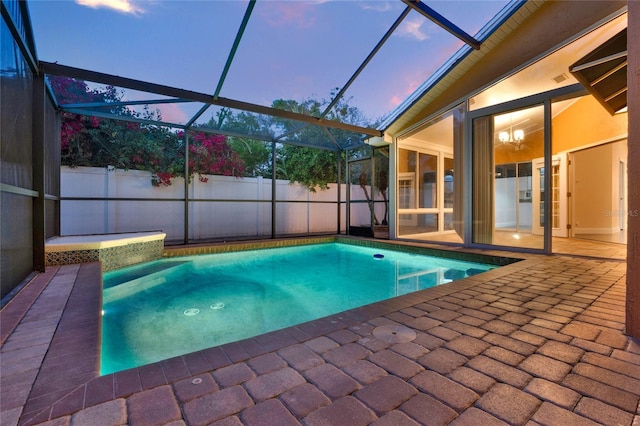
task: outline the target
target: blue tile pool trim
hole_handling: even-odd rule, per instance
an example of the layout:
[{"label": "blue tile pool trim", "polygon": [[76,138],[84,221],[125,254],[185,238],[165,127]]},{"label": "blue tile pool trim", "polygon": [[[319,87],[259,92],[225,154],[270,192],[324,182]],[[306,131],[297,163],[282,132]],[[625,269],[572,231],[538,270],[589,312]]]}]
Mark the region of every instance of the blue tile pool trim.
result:
[{"label": "blue tile pool trim", "polygon": [[505,266],[523,260],[517,258],[458,251],[460,250],[453,249],[424,247],[424,243],[419,246],[413,243],[405,242],[363,239],[345,236],[327,236],[329,237],[296,238],[281,240],[264,240],[258,241],[202,245],[197,245],[185,247],[171,247],[164,250],[163,257],[172,257],[205,254],[225,253],[250,250],[307,245],[336,242],[372,248],[384,249],[464,261],[483,263],[499,266]]}]

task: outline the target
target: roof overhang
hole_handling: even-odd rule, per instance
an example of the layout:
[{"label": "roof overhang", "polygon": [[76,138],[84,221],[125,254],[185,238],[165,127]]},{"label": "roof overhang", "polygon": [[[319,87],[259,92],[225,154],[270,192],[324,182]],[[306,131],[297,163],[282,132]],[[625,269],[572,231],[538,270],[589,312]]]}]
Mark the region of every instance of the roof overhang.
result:
[{"label": "roof overhang", "polygon": [[572,74],[612,115],[624,109],[627,105],[627,32],[626,28],[573,64],[569,69]]},{"label": "roof overhang", "polygon": [[[334,131],[346,132],[354,136],[345,138],[344,144],[330,138],[325,147],[309,141],[305,142],[280,139],[273,135],[247,134],[226,131],[222,129],[209,129],[198,127],[198,131],[223,134],[230,136],[248,137],[265,141],[272,141],[335,151],[358,148],[365,145],[363,140],[367,137],[383,136],[380,130],[304,114],[250,103],[153,83],[48,62],[39,61],[39,70],[44,75],[54,75],[68,77],[90,82],[109,85],[120,88],[131,89],[153,95],[159,95],[169,97],[169,99],[137,101],[131,101],[120,103],[124,105],[142,104],[147,105],[162,103],[198,102],[208,106],[214,105],[257,114],[262,114],[299,123],[301,130],[305,126],[316,126]],[[113,104],[102,104],[88,103],[62,105],[58,104],[58,108],[67,112],[103,118],[109,118],[140,123],[186,129],[191,129],[190,125],[168,122],[152,121],[139,118],[115,115],[95,110],[95,108],[114,106]]]}]

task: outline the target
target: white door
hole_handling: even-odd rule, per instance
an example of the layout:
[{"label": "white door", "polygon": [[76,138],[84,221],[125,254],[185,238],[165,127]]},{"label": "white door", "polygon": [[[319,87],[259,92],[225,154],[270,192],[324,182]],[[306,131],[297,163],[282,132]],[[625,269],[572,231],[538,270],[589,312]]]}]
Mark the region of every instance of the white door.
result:
[{"label": "white door", "polygon": [[416,180],[414,172],[408,172],[406,173],[400,173],[398,180],[398,211],[399,209],[398,220],[400,226],[417,226],[417,214],[402,213],[402,209],[416,209]]},{"label": "white door", "polygon": [[[567,220],[567,185],[566,154],[553,155],[551,171],[548,176],[551,180],[551,195],[549,199],[551,206],[552,236],[559,237],[568,237]],[[544,179],[548,177],[544,169],[544,158],[539,158],[532,161],[533,174],[532,181],[532,207],[533,211],[532,226],[532,233],[536,235],[544,235]]]}]

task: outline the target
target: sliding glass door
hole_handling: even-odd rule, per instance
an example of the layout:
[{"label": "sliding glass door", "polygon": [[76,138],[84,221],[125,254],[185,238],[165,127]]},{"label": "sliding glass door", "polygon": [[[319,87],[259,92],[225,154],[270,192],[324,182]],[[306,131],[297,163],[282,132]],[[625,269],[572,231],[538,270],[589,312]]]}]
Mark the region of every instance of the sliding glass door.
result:
[{"label": "sliding glass door", "polygon": [[[472,121],[473,175],[472,183],[473,199],[473,243],[536,249],[544,249],[544,239],[542,234],[533,230],[534,226],[544,208],[544,193],[542,189],[536,193],[534,189],[533,159],[544,158],[545,134],[544,105],[478,117]],[[534,207],[534,199],[541,195],[538,205]]]},{"label": "sliding glass door", "polygon": [[462,243],[463,230],[462,186],[463,168],[463,158],[462,151],[464,118],[462,105],[434,119],[410,134],[400,138],[397,153],[397,236],[402,238]]}]

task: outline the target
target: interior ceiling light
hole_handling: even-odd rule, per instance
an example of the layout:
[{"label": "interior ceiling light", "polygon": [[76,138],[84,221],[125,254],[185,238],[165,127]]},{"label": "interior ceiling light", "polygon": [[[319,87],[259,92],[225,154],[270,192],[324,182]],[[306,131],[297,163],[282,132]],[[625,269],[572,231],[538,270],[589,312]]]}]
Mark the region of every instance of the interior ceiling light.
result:
[{"label": "interior ceiling light", "polygon": [[505,143],[521,143],[524,139],[524,131],[520,129],[513,130],[510,126],[509,131],[503,131],[499,132],[499,138],[500,142]]},{"label": "interior ceiling light", "polygon": [[510,114],[510,124],[508,130],[503,130],[498,133],[498,140],[503,144],[514,144],[517,151],[521,144],[524,140],[525,135],[524,130],[520,129],[513,129],[512,118]]}]

